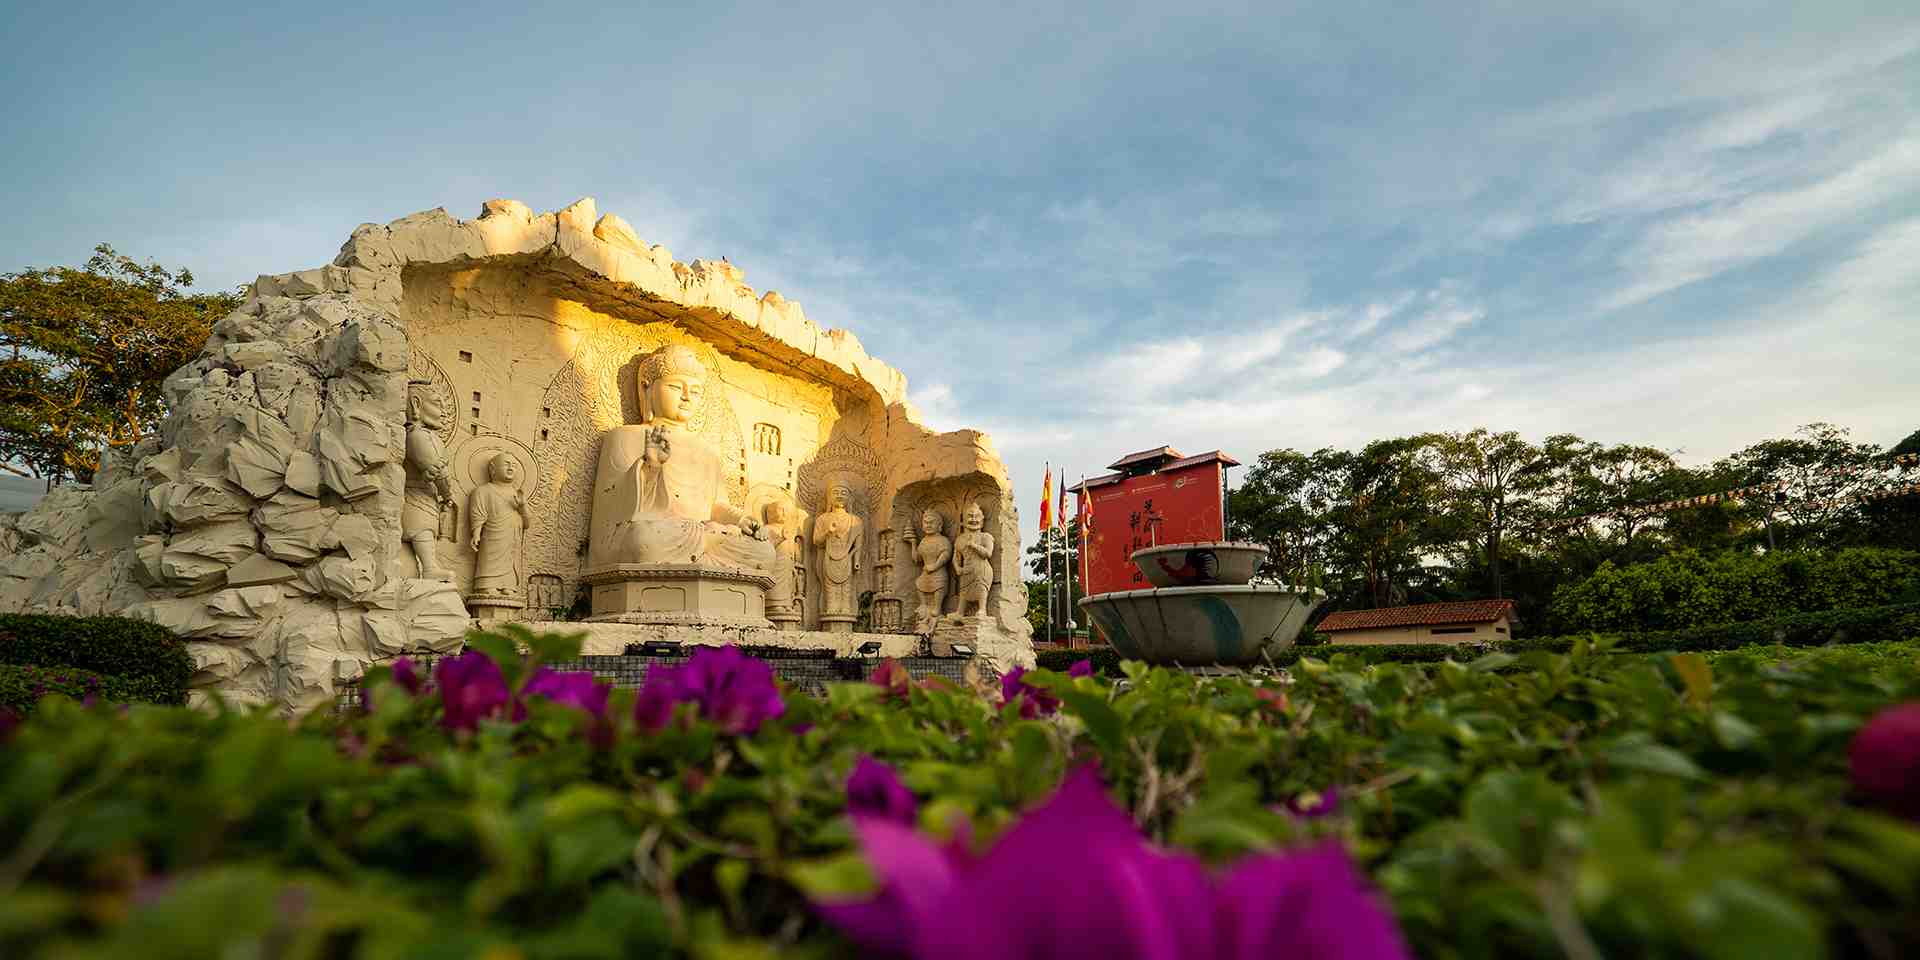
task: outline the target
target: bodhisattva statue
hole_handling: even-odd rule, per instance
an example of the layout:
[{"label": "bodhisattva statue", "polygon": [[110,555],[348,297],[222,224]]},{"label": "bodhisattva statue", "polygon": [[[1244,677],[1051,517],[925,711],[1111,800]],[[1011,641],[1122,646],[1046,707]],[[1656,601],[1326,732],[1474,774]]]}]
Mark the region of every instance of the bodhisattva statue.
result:
[{"label": "bodhisattva statue", "polygon": [[451,580],[451,574],[439,564],[436,554],[436,542],[440,533],[440,516],[453,502],[445,449],[438,434],[445,424],[446,412],[440,399],[426,382],[416,381],[409,384],[404,470],[405,474],[401,520],[402,537],[411,548],[421,579]]},{"label": "bodhisattva statue", "polygon": [[958,616],[985,616],[988,594],[993,582],[991,558],[994,547],[994,538],[983,531],[985,516],[978,504],[969,504],[963,514],[963,529],[954,543],[953,566],[958,579],[959,603]]},{"label": "bodhisattva statue", "polygon": [[815,568],[819,573],[822,588],[819,607],[822,626],[829,631],[846,632],[857,617],[854,584],[854,578],[861,566],[862,521],[845,509],[849,491],[845,482],[835,481],[828,488],[828,510],[814,521]]},{"label": "bodhisattva statue", "polygon": [[775,561],[774,546],[758,535],[759,523],[723,498],[723,457],[691,429],[690,422],[706,386],[707,372],[691,348],[674,344],[654,351],[641,362],[638,375],[642,423],[611,429],[602,440],[593,499],[589,568],[628,563],[692,564],[745,569],[759,573],[772,573]]},{"label": "bodhisattva statue", "polygon": [[519,569],[524,532],[527,522],[525,498],[518,485],[520,467],[517,460],[506,452],[500,452],[489,463],[489,483],[476,488],[469,497],[470,540],[477,554],[471,591],[473,597],[517,597],[523,585]]},{"label": "bodhisattva statue", "polygon": [[792,528],[789,508],[783,501],[775,500],[765,506],[765,520],[761,528],[774,548],[777,560],[770,572],[774,585],[768,592],[766,601],[769,616],[795,615],[795,569],[799,564],[798,531]]},{"label": "bodhisattva statue", "polygon": [[916,631],[923,633],[931,632],[941,614],[950,583],[949,565],[953,554],[953,544],[944,534],[944,519],[935,510],[926,510],[921,518],[922,536],[912,546],[912,555],[920,571],[914,582],[919,597],[915,619]]}]

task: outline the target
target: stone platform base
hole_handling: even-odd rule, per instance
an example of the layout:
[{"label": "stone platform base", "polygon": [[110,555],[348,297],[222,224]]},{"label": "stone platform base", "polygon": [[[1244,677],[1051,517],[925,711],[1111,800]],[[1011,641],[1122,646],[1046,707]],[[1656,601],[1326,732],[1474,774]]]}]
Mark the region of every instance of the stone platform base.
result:
[{"label": "stone platform base", "polygon": [[693,564],[618,564],[587,573],[584,581],[591,586],[591,620],[660,625],[706,625],[748,628],[771,628],[766,616],[765,592],[772,586],[772,578],[748,572]]},{"label": "stone platform base", "polygon": [[993,620],[986,617],[959,617],[947,614],[938,620],[931,635],[931,653],[937,657],[955,656],[954,645],[959,644],[965,646],[975,655],[985,653],[991,658],[996,651],[995,647],[1000,635]]},{"label": "stone platform base", "polygon": [[865,643],[880,642],[879,652],[866,656],[885,657],[907,657],[917,655],[922,649],[922,638],[913,635],[856,633],[831,633],[819,631],[786,631],[767,626],[696,625],[589,621],[585,622],[557,622],[538,624],[539,629],[565,633],[585,633],[582,656],[616,656],[624,653],[628,645],[662,641],[690,645],[723,645],[760,646],[807,650],[829,650],[840,656],[862,656],[857,652]]}]

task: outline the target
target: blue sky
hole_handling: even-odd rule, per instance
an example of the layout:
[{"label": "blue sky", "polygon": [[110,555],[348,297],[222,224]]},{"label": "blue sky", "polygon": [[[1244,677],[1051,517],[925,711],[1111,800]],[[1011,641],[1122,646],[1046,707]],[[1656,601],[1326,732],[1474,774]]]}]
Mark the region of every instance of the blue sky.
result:
[{"label": "blue sky", "polygon": [[0,65],[7,148],[0,156],[0,269],[82,261],[96,241],[193,270],[205,287],[327,262],[354,226],[440,205],[468,217],[493,196],[549,210],[586,195],[683,259],[723,256],[905,372],[929,421],[989,430],[1015,474],[1030,526],[1044,460],[1091,474],[1122,453],[1163,443],[1251,458],[1269,447],[1354,446],[1382,436],[1479,426],[1659,444],[1699,461],[1819,419],[1888,445],[1920,426],[1920,24],[1911,2],[1470,4],[969,4],[946,14],[818,4],[581,6],[300,3],[219,7],[13,2],[0,11],[11,54]]}]

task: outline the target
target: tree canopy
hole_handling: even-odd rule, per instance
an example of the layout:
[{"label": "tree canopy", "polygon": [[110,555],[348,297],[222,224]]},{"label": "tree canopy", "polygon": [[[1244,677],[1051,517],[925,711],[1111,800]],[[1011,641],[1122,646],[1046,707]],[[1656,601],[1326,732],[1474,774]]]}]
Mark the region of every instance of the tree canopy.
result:
[{"label": "tree canopy", "polygon": [[0,469],[24,476],[89,481],[107,448],[133,446],[155,429],[164,414],[163,378],[192,359],[207,339],[213,323],[239,303],[235,294],[190,292],[194,277],[186,268],[172,272],[155,262],[141,263],[101,243],[84,266],[31,269],[0,275]]},{"label": "tree canopy", "polygon": [[[1329,591],[1334,608],[1365,608],[1434,601],[1499,597],[1515,599],[1520,622],[1541,629],[1556,591],[1586,579],[1602,567],[1651,562],[1681,549],[1707,555],[1863,546],[1920,548],[1920,495],[1873,499],[1859,496],[1920,478],[1892,467],[1888,450],[1851,440],[1843,427],[1814,422],[1785,438],[1763,440],[1703,467],[1682,467],[1669,452],[1645,445],[1599,443],[1563,433],[1534,442],[1515,433],[1480,429],[1374,441],[1356,451],[1279,449],[1262,454],[1231,494],[1230,535],[1269,546],[1264,576],[1292,583],[1318,581]],[[1765,492],[1743,498],[1712,499],[1654,513],[1624,509],[1757,486]]]}]

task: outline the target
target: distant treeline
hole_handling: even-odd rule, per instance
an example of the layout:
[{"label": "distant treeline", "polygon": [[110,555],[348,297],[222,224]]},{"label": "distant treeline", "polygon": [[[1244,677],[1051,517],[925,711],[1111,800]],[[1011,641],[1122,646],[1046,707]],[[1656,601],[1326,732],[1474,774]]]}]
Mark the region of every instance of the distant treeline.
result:
[{"label": "distant treeline", "polygon": [[[1372,442],[1358,450],[1272,450],[1261,456],[1230,496],[1230,534],[1269,546],[1265,576],[1319,586],[1330,594],[1329,610],[1490,597],[1514,599],[1523,635],[1617,627],[1658,628],[1683,624],[1620,621],[1633,603],[1592,584],[1556,605],[1555,592],[1572,591],[1603,570],[1618,579],[1619,569],[1679,554],[1664,575],[1712,567],[1720,577],[1786,577],[1789,566],[1714,566],[1719,557],[1825,553],[1851,546],[1920,550],[1920,496],[1860,497],[1895,484],[1920,481],[1920,471],[1896,466],[1894,457],[1920,451],[1920,430],[1890,449],[1853,441],[1841,427],[1816,422],[1787,438],[1764,440],[1704,467],[1681,467],[1670,452],[1648,446],[1602,444],[1565,434],[1534,443],[1513,432],[1434,433]],[[1755,487],[1766,492],[1648,514],[1627,509]],[[1907,576],[1914,574],[1905,562],[1856,560],[1850,570]]]}]

